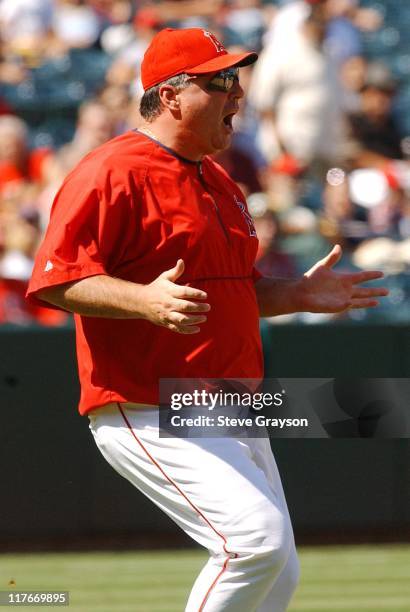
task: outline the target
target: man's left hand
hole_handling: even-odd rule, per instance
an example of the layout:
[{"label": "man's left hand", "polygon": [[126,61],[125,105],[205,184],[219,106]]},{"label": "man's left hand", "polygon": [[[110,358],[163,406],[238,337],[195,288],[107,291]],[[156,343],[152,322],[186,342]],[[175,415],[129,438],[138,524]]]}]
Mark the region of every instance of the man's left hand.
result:
[{"label": "man's left hand", "polygon": [[339,261],[343,253],[340,245],[335,245],[331,252],[324,258],[316,263],[300,280],[300,295],[303,311],[319,313],[338,313],[350,309],[370,308],[379,305],[378,298],[388,295],[389,291],[383,287],[361,287],[362,283],[382,278],[384,273],[377,271],[364,271],[352,273],[339,273],[332,269]]}]

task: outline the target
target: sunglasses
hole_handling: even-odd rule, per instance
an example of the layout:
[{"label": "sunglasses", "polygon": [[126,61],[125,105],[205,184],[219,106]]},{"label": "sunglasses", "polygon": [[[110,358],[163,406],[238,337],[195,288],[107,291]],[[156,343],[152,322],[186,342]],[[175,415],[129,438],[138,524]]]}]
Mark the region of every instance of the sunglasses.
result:
[{"label": "sunglasses", "polygon": [[216,91],[226,93],[230,91],[236,81],[239,81],[239,68],[227,68],[229,69],[222,70],[214,75],[211,80],[207,83],[206,88],[209,91]]}]

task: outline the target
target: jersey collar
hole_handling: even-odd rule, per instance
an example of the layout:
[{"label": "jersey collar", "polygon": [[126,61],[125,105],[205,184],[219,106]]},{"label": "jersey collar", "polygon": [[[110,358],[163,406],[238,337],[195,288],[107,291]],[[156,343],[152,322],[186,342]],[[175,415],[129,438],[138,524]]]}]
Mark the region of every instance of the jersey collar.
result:
[{"label": "jersey collar", "polygon": [[143,132],[136,128],[131,131],[141,134],[157,144],[159,146],[173,156],[182,162],[197,166],[201,166],[202,161],[196,161],[190,160],[182,156],[172,149],[168,147],[158,140]]}]

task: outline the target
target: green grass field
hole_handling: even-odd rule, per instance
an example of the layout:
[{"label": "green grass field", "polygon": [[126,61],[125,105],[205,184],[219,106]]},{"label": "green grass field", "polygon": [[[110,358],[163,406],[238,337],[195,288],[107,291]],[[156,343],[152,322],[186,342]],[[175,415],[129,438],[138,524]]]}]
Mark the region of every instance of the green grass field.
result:
[{"label": "green grass field", "polygon": [[[205,560],[205,554],[195,551],[155,552],[34,554],[14,554],[0,555],[0,590],[70,590],[70,608],[38,607],[30,609],[66,609],[79,612],[182,612],[190,586]],[[302,581],[289,611],[294,612],[410,612],[410,546],[351,546],[326,548],[301,548]],[[10,588],[9,581],[14,580],[16,585]]]}]

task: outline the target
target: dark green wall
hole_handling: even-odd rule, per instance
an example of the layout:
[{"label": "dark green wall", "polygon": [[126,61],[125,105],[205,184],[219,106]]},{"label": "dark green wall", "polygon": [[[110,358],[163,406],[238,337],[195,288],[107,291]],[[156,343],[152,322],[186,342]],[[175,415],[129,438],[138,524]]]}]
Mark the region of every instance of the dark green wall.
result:
[{"label": "dark green wall", "polygon": [[332,325],[313,325],[308,326],[280,325],[272,326],[265,322],[261,329],[265,352],[265,364],[267,377],[360,377],[410,377],[410,326]]}]

